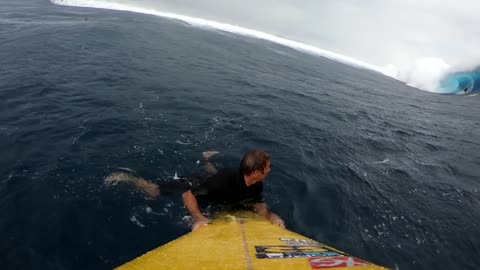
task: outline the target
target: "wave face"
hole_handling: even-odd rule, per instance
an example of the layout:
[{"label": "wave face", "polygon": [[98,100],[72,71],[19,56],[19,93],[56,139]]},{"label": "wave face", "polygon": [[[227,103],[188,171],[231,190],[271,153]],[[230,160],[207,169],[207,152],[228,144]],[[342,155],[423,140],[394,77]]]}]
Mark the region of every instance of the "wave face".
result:
[{"label": "wave face", "polygon": [[198,27],[206,27],[246,36],[266,40],[286,46],[290,47],[294,49],[314,54],[360,68],[372,70],[387,75],[384,70],[378,67],[347,56],[336,53],[303,43],[283,38],[270,34],[259,31],[238,26],[214,21],[167,12],[163,12],[152,9],[139,7],[128,4],[107,1],[85,0],[49,0],[54,4],[69,6],[97,8],[126,11],[154,15],[167,18],[179,20]]},{"label": "wave face", "polygon": [[466,71],[450,73],[448,74],[440,81],[439,90],[440,93],[453,94],[469,94],[473,92],[480,92],[480,66],[470,71]]},{"label": "wave face", "polygon": [[97,8],[114,10],[127,11],[158,16],[171,19],[180,20],[193,26],[214,29],[254,38],[266,40],[292,48],[301,51],[317,55],[359,68],[371,70],[393,78],[403,82],[410,86],[429,92],[444,94],[466,94],[477,90],[480,83],[476,83],[479,79],[478,71],[468,72],[454,72],[449,65],[439,58],[421,58],[416,60],[413,64],[405,66],[399,66],[389,65],[384,67],[380,67],[343,55],[303,43],[287,39],[263,32],[238,26],[205,19],[172,13],[159,11],[154,9],[141,7],[130,4],[120,3],[121,0],[114,1],[104,0],[49,0],[54,4],[67,6]]}]

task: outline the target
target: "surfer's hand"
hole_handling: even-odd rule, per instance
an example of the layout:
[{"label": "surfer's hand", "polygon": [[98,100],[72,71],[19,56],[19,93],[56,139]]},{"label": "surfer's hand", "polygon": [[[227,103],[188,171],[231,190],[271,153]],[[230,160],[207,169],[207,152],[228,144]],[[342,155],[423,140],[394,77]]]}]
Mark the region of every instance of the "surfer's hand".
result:
[{"label": "surfer's hand", "polygon": [[195,220],[195,221],[192,226],[192,231],[194,231],[199,228],[205,226],[207,226],[209,223],[209,219],[206,218],[202,216],[203,217],[200,217],[196,219]]},{"label": "surfer's hand", "polygon": [[277,225],[283,228],[285,228],[284,222],[277,214],[271,213],[270,216],[270,221],[275,225]]}]

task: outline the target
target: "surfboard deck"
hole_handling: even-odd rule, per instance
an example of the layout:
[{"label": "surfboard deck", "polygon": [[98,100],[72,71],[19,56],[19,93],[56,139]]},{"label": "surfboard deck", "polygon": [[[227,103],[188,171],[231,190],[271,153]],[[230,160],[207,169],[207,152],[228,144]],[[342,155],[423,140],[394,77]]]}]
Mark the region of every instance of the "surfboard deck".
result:
[{"label": "surfboard deck", "polygon": [[342,269],[362,270],[381,269],[385,268],[357,258],[288,230],[272,224],[266,219],[251,212],[238,212],[234,214],[219,214],[208,226],[200,228],[149,252],[115,269],[124,270],[157,269],[168,270],[200,270],[215,269],[262,270],[273,269],[277,270]]}]

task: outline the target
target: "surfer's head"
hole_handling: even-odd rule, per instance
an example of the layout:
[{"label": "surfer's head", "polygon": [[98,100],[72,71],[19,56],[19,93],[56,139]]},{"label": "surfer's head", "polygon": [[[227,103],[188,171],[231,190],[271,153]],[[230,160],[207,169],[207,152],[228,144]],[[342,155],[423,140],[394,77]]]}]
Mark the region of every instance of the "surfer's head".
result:
[{"label": "surfer's head", "polygon": [[260,181],[266,178],[266,177],[270,171],[270,155],[264,151],[259,149],[253,149],[245,153],[241,161],[240,168],[241,172],[246,176],[252,176],[258,180],[256,181]]}]

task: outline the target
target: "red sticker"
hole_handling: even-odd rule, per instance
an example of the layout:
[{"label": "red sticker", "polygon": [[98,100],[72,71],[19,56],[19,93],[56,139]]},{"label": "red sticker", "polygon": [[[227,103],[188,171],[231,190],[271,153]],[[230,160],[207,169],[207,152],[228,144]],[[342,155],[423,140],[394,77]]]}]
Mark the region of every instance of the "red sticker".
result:
[{"label": "red sticker", "polygon": [[334,256],[336,257],[313,258],[309,258],[309,261],[312,269],[318,269],[335,268],[344,267],[363,266],[368,264],[368,263],[360,259],[354,257],[344,256]]}]

